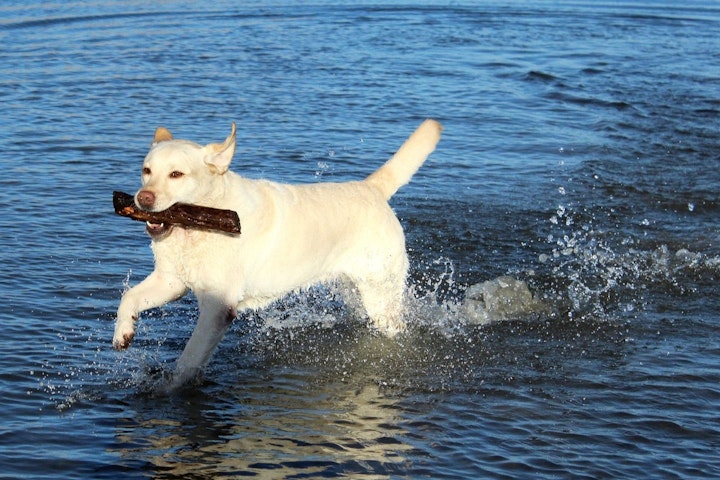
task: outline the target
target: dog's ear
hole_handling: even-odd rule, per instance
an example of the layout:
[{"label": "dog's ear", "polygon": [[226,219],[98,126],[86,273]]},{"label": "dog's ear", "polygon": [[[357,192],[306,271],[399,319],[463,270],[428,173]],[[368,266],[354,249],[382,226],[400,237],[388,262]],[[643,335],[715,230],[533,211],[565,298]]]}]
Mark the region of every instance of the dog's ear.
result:
[{"label": "dog's ear", "polygon": [[231,128],[231,133],[222,144],[220,143],[212,143],[205,146],[206,153],[205,162],[215,173],[224,174],[228,169],[235,151],[236,139],[236,125],[233,121]]},{"label": "dog's ear", "polygon": [[174,139],[170,131],[164,127],[158,127],[155,132],[154,139],[151,145],[155,145],[160,142],[171,140]]}]

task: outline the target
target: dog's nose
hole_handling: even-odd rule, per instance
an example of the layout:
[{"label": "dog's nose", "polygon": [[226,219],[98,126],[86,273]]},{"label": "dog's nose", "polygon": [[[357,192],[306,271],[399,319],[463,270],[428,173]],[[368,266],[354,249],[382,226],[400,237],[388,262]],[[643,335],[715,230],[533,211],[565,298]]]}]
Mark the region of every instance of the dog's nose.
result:
[{"label": "dog's nose", "polygon": [[149,209],[153,207],[155,200],[154,194],[150,191],[145,190],[141,190],[141,191],[137,193],[136,198],[137,202],[141,207]]}]

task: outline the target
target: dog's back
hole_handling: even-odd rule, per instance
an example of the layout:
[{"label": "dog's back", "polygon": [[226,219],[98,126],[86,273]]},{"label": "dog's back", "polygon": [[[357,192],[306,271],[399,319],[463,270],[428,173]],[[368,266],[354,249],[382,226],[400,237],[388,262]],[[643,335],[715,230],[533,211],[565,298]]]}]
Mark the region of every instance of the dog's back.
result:
[{"label": "dog's back", "polygon": [[[408,139],[391,159],[363,181],[290,185],[237,178],[238,203],[230,208],[238,209],[247,243],[237,241],[234,258],[243,257],[243,279],[233,279],[237,286],[247,285],[237,296],[242,298],[243,306],[256,307],[262,305],[264,299],[273,298],[291,290],[342,276],[350,278],[359,290],[369,316],[382,331],[392,334],[403,328],[396,306],[402,305],[402,295],[408,266],[403,229],[387,201],[402,185],[406,184],[432,151],[439,140],[441,125],[433,120],[426,120]],[[252,211],[243,206],[252,190]],[[261,285],[266,285],[269,291],[262,291]],[[253,232],[259,232],[252,240]]]}]

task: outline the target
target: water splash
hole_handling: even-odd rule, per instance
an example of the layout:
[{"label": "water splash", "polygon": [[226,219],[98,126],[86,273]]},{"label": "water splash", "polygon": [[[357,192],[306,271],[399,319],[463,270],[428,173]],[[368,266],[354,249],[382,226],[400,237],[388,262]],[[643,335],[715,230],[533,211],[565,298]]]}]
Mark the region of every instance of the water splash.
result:
[{"label": "water splash", "polygon": [[632,314],[648,306],[648,293],[658,291],[681,295],[695,291],[697,287],[695,282],[707,275],[718,277],[718,257],[692,252],[684,248],[674,249],[665,244],[656,245],[643,248],[641,241],[626,233],[606,230],[595,226],[595,218],[576,213],[572,208],[560,205],[549,220],[551,226],[560,229],[560,233],[548,233],[546,240],[551,252],[538,255],[539,270],[544,272],[538,285],[543,291],[544,298],[563,309],[570,317],[581,318],[589,315],[595,318],[609,318],[617,314]]},{"label": "water splash", "polygon": [[465,298],[460,309],[461,314],[468,324],[486,324],[494,321],[527,318],[549,312],[549,308],[537,296],[532,294],[526,282],[509,276],[502,276],[495,279],[472,285],[465,291]]}]

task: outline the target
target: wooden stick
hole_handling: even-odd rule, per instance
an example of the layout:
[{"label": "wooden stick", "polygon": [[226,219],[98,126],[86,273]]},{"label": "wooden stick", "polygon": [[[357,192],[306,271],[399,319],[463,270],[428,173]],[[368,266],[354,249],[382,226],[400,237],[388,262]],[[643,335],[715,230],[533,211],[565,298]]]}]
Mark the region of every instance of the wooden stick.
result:
[{"label": "wooden stick", "polygon": [[133,196],[123,192],[113,191],[113,201],[115,212],[119,215],[128,217],[134,220],[143,221],[160,224],[160,223],[177,225],[202,230],[213,230],[235,234],[241,234],[240,221],[236,211],[178,203],[174,204],[164,211],[154,212],[142,210],[135,204]]}]

